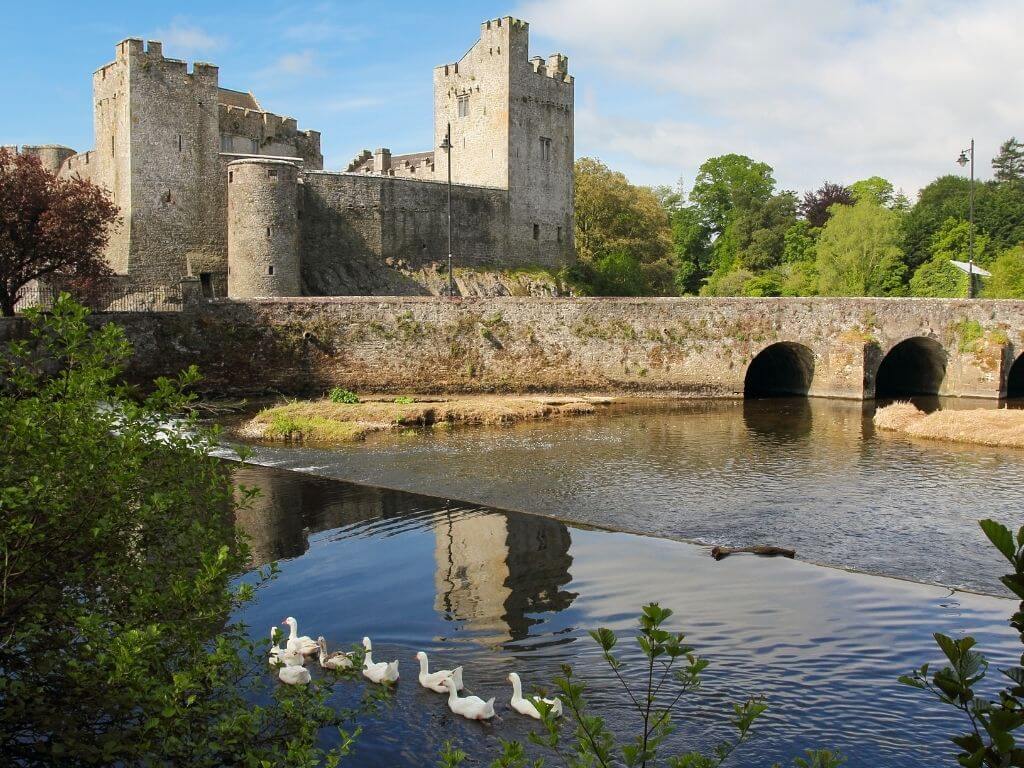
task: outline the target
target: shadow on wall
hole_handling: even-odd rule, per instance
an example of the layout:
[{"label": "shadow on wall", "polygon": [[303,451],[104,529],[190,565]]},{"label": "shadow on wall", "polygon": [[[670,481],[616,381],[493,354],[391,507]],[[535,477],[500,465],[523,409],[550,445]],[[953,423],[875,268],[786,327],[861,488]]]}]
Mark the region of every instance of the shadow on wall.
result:
[{"label": "shadow on wall", "polygon": [[1017,358],[1010,369],[1007,380],[1007,384],[1006,397],[1014,399],[1024,399],[1024,352]]},{"label": "shadow on wall", "polygon": [[807,396],[813,381],[815,366],[813,352],[806,346],[793,342],[779,342],[764,349],[753,359],[748,367],[744,381],[744,398],[752,398]]},{"label": "shadow on wall", "polygon": [[948,360],[948,355],[943,346],[933,339],[925,337],[913,337],[897,344],[885,356],[879,365],[875,379],[875,399],[891,399],[925,395],[939,395],[945,377]]}]

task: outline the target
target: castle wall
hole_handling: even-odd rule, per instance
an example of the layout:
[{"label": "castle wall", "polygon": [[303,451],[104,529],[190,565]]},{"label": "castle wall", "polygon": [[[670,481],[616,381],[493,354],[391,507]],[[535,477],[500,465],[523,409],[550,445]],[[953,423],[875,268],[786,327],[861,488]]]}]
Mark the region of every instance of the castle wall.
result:
[{"label": "castle wall", "polygon": [[68,158],[76,154],[74,150],[66,146],[49,144],[51,145],[26,145],[5,147],[19,154],[28,155],[38,158],[43,168],[54,174],[59,173],[61,167]]},{"label": "castle wall", "polygon": [[[417,269],[447,263],[447,184],[364,174],[304,173],[300,243],[304,285],[308,293],[319,295],[425,292],[400,283],[402,279],[390,268]],[[500,262],[507,251],[508,204],[506,191],[461,185],[453,187],[453,250],[459,267],[493,265]]]}]

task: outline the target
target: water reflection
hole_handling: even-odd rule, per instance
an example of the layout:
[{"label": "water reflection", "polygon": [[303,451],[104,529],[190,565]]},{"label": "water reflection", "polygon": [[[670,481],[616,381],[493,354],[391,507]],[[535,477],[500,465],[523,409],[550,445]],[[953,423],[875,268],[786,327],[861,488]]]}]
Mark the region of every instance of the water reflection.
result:
[{"label": "water reflection", "polygon": [[561,588],[571,580],[570,533],[565,525],[555,520],[492,513],[481,514],[477,508],[452,505],[439,499],[372,487],[342,484],[320,477],[274,469],[240,466],[235,471],[235,483],[260,492],[237,513],[237,523],[249,539],[252,567],[302,555],[309,549],[311,535],[333,529],[347,529],[346,535],[393,535],[409,526],[427,526],[435,533],[435,608],[455,621],[463,622],[478,637],[494,645],[527,637],[530,627],[540,621],[538,614],[567,609],[576,595]]},{"label": "water reflection", "polygon": [[[976,521],[986,517],[1005,519],[1009,510],[1024,508],[1024,485],[1010,481],[1024,472],[1024,451],[927,442],[874,431],[871,403],[807,399],[646,403],[639,409],[622,408],[600,418],[522,424],[505,428],[443,431],[412,439],[384,439],[335,449],[255,447],[254,459],[345,479],[439,495],[629,531],[729,545],[762,543],[795,548],[800,558],[864,571],[1006,594],[998,579],[1001,572]],[[997,407],[995,401],[916,399],[921,406],[951,408]]]},{"label": "water reflection", "polygon": [[[370,634],[381,658],[400,658],[402,679],[388,708],[365,722],[352,761],[363,768],[410,768],[433,763],[443,741],[450,739],[470,753],[470,765],[487,765],[499,750],[497,738],[526,740],[535,723],[510,711],[506,673],[516,669],[530,687],[548,684],[566,663],[587,682],[587,696],[620,739],[632,731],[635,715],[585,631],[603,625],[620,633],[627,663],[619,673],[636,684],[643,668],[630,648],[638,606],[653,599],[676,610],[674,622],[711,662],[699,695],[686,699],[680,731],[669,738],[670,750],[709,749],[726,733],[729,703],[763,693],[771,708],[735,765],[788,764],[807,747],[831,747],[848,754],[850,765],[890,768],[951,763],[948,736],[961,726],[954,713],[896,682],[896,676],[937,656],[930,632],[974,633],[996,667],[1010,662],[1020,645],[1005,623],[1014,601],[948,592],[937,588],[826,569],[792,561],[737,557],[715,563],[701,548],[665,540],[570,527],[547,519],[259,467],[240,467],[237,480],[268,491],[260,504],[239,517],[261,558],[284,556],[280,573],[238,617],[259,631],[289,614],[299,617],[300,630],[345,647]],[[412,656],[425,649],[438,666],[464,665],[471,692],[498,700],[499,719],[484,727],[450,715],[443,698],[416,684]],[[338,683],[332,690],[331,706],[353,706],[362,697],[362,684]]]}]

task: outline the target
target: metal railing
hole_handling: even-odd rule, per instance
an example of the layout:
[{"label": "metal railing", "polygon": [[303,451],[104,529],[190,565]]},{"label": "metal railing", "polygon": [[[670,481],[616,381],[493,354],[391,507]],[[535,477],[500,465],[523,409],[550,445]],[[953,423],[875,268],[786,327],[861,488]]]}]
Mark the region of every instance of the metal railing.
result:
[{"label": "metal railing", "polygon": [[86,290],[64,289],[46,286],[21,289],[15,309],[19,313],[30,307],[37,307],[45,311],[50,310],[60,293],[66,290],[77,301],[96,313],[133,312],[158,312],[181,311],[183,302],[179,286],[125,287],[108,286]]}]

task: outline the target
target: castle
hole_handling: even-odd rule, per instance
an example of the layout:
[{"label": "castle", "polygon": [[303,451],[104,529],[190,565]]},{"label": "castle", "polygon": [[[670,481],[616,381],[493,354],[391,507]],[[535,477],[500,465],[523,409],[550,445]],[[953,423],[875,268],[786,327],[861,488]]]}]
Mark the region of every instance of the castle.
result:
[{"label": "castle", "polygon": [[[442,271],[447,260],[447,180],[451,165],[454,252],[457,266],[496,270],[530,266],[561,267],[573,259],[573,84],[565,56],[528,57],[528,23],[508,17],[483,22],[478,40],[459,61],[434,68],[434,150],[395,156],[386,148],[363,152],[342,172],[324,171],[318,131],[299,130],[295,119],[266,112],[252,94],[220,87],[217,66],[165,58],[159,42],[126,39],[117,45],[115,59],[93,74],[95,148],[81,154],[62,146],[22,147],[62,176],[78,175],[108,188],[121,211],[122,225],[111,236],[107,254],[110,265],[128,286],[168,286],[190,277],[200,280],[204,295],[236,297],[410,293],[430,293],[430,287],[415,276]],[[450,126],[450,149],[441,147]]]}]

